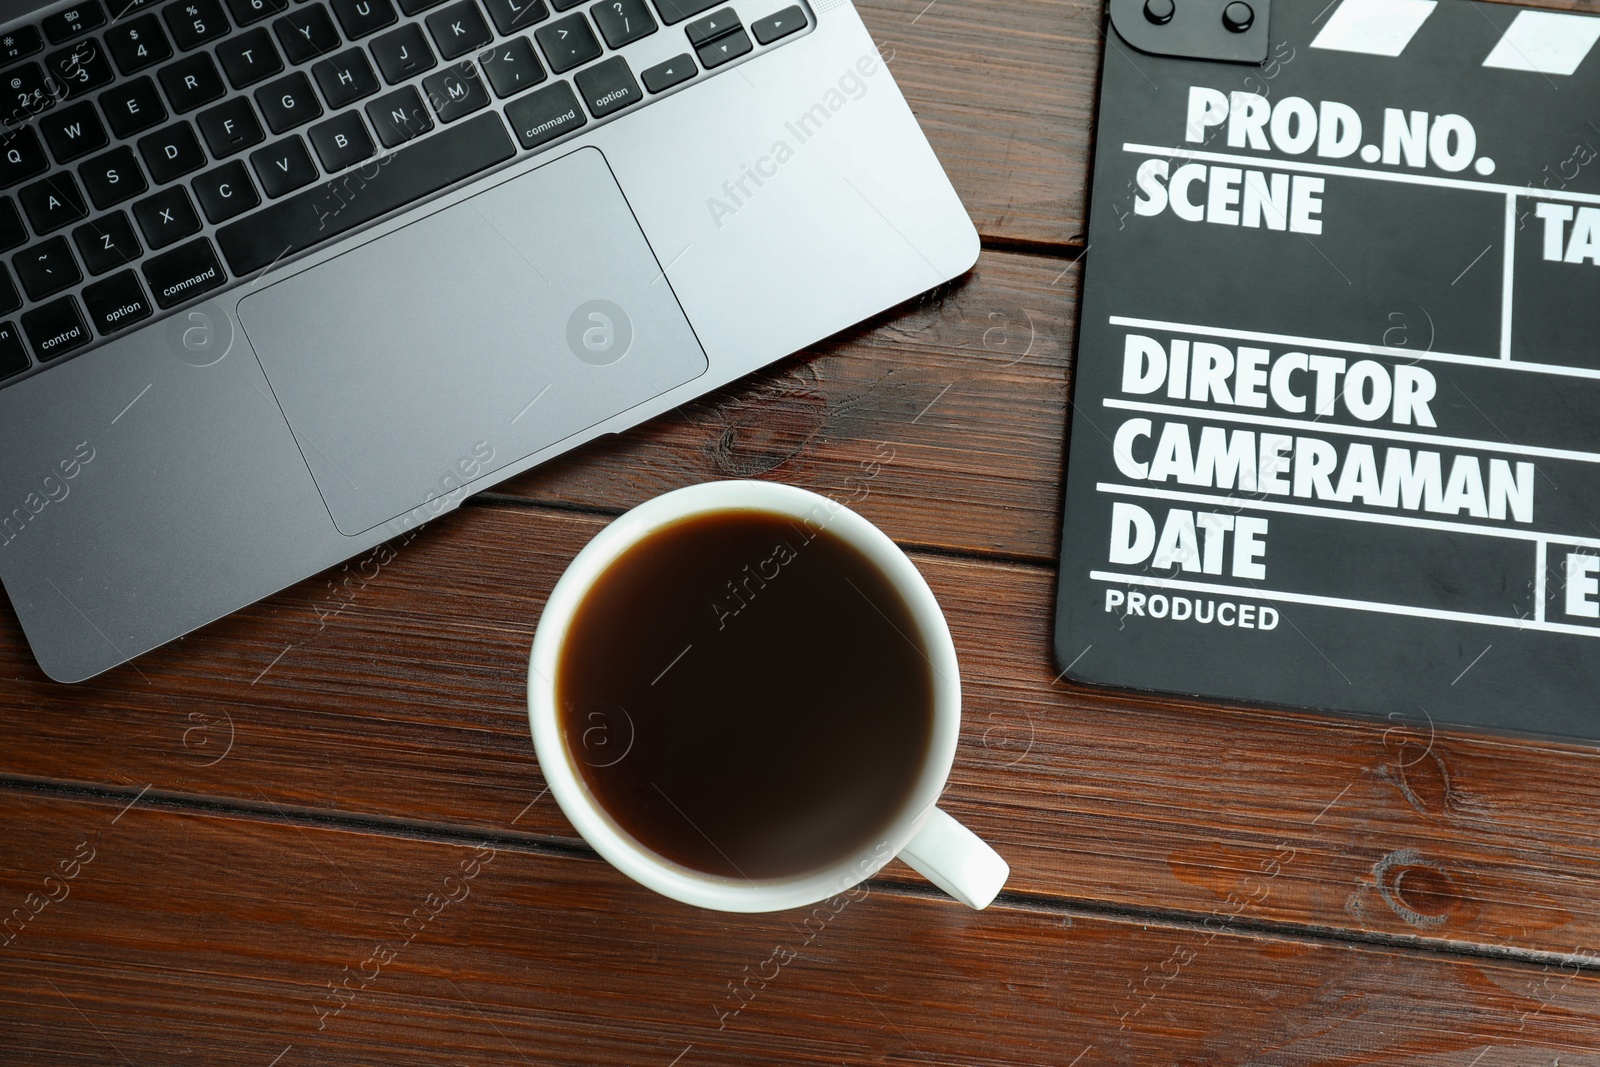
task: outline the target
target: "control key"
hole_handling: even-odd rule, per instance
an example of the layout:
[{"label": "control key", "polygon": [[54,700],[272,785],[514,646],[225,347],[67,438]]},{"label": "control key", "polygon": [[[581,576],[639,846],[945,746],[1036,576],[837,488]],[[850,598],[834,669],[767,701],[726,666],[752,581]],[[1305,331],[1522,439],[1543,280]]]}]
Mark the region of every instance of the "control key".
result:
[{"label": "control key", "polygon": [[37,358],[42,361],[47,361],[88,344],[93,339],[75,300],[70,296],[63,297],[25,312],[21,317],[21,325]]}]

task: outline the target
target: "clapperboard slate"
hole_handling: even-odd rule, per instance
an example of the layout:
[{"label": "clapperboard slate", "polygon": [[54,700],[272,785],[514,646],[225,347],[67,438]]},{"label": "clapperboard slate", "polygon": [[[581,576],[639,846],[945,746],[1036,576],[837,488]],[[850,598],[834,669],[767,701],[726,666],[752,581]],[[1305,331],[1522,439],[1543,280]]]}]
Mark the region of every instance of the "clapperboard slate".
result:
[{"label": "clapperboard slate", "polygon": [[1459,0],[1110,0],[1072,411],[1056,633],[1057,668],[1080,682],[1600,740],[1600,54],[1600,18]]}]

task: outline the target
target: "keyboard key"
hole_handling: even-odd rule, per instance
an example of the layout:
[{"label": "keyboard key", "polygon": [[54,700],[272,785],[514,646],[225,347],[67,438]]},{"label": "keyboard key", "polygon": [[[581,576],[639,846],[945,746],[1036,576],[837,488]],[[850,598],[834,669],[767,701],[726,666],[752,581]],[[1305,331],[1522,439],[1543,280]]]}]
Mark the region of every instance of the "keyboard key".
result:
[{"label": "keyboard key", "polygon": [[442,123],[449,123],[487,106],[490,101],[482,80],[475,66],[469,61],[445,69],[424,79],[423,88],[431,105]]},{"label": "keyboard key", "polygon": [[440,55],[446,60],[458,58],[492,41],[492,34],[474,0],[460,0],[429,15],[426,20],[429,30],[437,44]]},{"label": "keyboard key", "polygon": [[18,191],[18,200],[35,233],[44,235],[87,217],[88,209],[83,193],[69,171],[59,171],[38,182],[24,186]]},{"label": "keyboard key", "polygon": [[616,56],[577,73],[575,80],[579,90],[593,117],[602,118],[643,100],[643,94],[624,58]]},{"label": "keyboard key", "polygon": [[758,43],[762,45],[770,44],[803,28],[807,20],[800,6],[791,6],[753,23],[751,29]]},{"label": "keyboard key", "polygon": [[601,53],[601,46],[581,13],[574,13],[536,31],[535,35],[553,73],[560,74],[598,57]]},{"label": "keyboard key", "polygon": [[264,141],[265,134],[247,98],[236,97],[198,114],[195,121],[212,157],[222,159]]},{"label": "keyboard key", "polygon": [[234,22],[243,27],[273,15],[280,14],[288,9],[289,4],[288,0],[227,0]]},{"label": "keyboard key", "polygon": [[97,209],[103,210],[147,191],[148,185],[131,147],[122,146],[86,162],[79,167],[79,175],[90,198]]},{"label": "keyboard key", "polygon": [[112,88],[99,96],[99,103],[116,137],[125,139],[158,125],[167,119],[168,112],[150,77],[141,77]]},{"label": "keyboard key", "polygon": [[296,71],[255,91],[255,99],[269,128],[275,133],[282,133],[320,117],[323,110],[305,73]]},{"label": "keyboard key", "polygon": [[332,9],[347,39],[355,40],[373,33],[395,22],[397,18],[393,0],[332,0]]},{"label": "keyboard key", "polygon": [[697,47],[713,40],[740,27],[739,19],[732,8],[725,8],[689,23],[684,29],[690,44]]},{"label": "keyboard key", "polygon": [[179,122],[142,138],[137,142],[140,154],[156,184],[162,184],[204,167],[206,159],[192,128],[187,122]]},{"label": "keyboard key", "polygon": [[8,251],[27,242],[28,235],[14,201],[9,197],[2,197],[0,201],[0,252]]},{"label": "keyboard key", "polygon": [[300,64],[336,51],[342,44],[325,5],[316,3],[295,10],[272,23],[290,64]]},{"label": "keyboard key", "polygon": [[524,36],[515,38],[481,54],[478,58],[487,79],[496,96],[503,99],[543,82],[547,76],[528,38]]},{"label": "keyboard key", "polygon": [[226,35],[230,32],[230,26],[217,0],[179,0],[163,9],[163,15],[173,39],[181,51],[189,51],[207,42]]},{"label": "keyboard key", "polygon": [[50,238],[19,253],[13,258],[13,266],[24,290],[30,299],[37,301],[53,295],[79,282],[82,276],[65,239],[59,236]]},{"label": "keyboard key", "polygon": [[362,48],[352,48],[313,65],[312,72],[330,108],[337,109],[378,92],[380,87],[376,76]]},{"label": "keyboard key", "polygon": [[57,87],[47,82],[43,69],[36,63],[28,63],[6,71],[0,91],[0,123],[15,127],[56,104]]},{"label": "keyboard key", "polygon": [[98,27],[106,22],[106,13],[99,0],[87,0],[68,10],[46,17],[41,24],[47,39],[53,44],[59,44]]},{"label": "keyboard key", "polygon": [[13,131],[3,142],[3,149],[0,153],[0,188],[8,187],[26,179],[42,173],[49,168],[49,161],[35,131],[30,127],[21,127]]},{"label": "keyboard key", "polygon": [[96,330],[104,336],[149,317],[154,312],[134,271],[128,270],[86,287],[82,294],[89,317]]},{"label": "keyboard key", "polygon": [[750,39],[743,29],[739,28],[697,48],[697,53],[701,64],[708,70],[713,69],[748,53],[754,49]]},{"label": "keyboard key", "polygon": [[569,83],[562,81],[536,91],[506,105],[506,116],[524,150],[535,148],[586,124],[587,119]]},{"label": "keyboard key", "polygon": [[103,45],[91,38],[79,42],[70,48],[49,54],[44,60],[46,70],[56,81],[64,98],[71,99],[110,83],[115,75]]},{"label": "keyboard key", "polygon": [[203,238],[146,260],[141,269],[158,305],[164,310],[226,284],[227,277],[209,241]]},{"label": "keyboard key", "polygon": [[20,334],[15,324],[8,321],[0,324],[0,379],[8,378],[26,370],[32,365],[22,343]]},{"label": "keyboard key", "polygon": [[585,0],[549,0],[557,11],[566,11],[576,6]]},{"label": "keyboard key", "polygon": [[39,128],[51,153],[58,163],[67,163],[105,146],[108,142],[106,131],[92,105],[84,102],[51,113],[39,122]]},{"label": "keyboard key", "polygon": [[113,25],[104,35],[106,45],[118,69],[125,75],[131,75],[171,57],[172,48],[155,14],[145,14],[122,24]]},{"label": "keyboard key", "polygon": [[664,23],[671,25],[696,16],[712,7],[722,0],[652,0]]},{"label": "keyboard key", "polygon": [[640,75],[644,85],[651,93],[659,93],[693,78],[698,72],[698,68],[692,55],[685,53],[674,58],[644,70]]},{"label": "keyboard key", "polygon": [[180,114],[192,110],[221,98],[226,90],[212,57],[204,53],[198,53],[162,68],[158,73],[158,78],[174,111]]},{"label": "keyboard key", "polygon": [[83,224],[73,230],[73,238],[86,267],[91,275],[100,275],[119,268],[134,261],[140,256],[142,249],[126,213],[118,211]]},{"label": "keyboard key", "polygon": [[269,198],[277,198],[318,180],[318,173],[301,138],[295,135],[252,153],[250,159],[263,188]]},{"label": "keyboard key", "polygon": [[315,188],[250,214],[218,230],[217,239],[236,275],[260,270],[285,255],[310,248],[511,158],[516,153],[500,119],[493,111],[482,113],[395,152],[390,164],[367,169],[377,172],[369,177],[364,169],[359,194],[341,199],[336,182]]},{"label": "keyboard key", "polygon": [[434,7],[445,0],[399,0],[399,5],[403,13],[407,15],[415,15]]},{"label": "keyboard key", "polygon": [[656,32],[659,26],[650,13],[643,0],[605,0],[590,9],[590,13],[609,47],[616,49]]},{"label": "keyboard key", "polygon": [[243,89],[281,72],[284,67],[283,61],[265,28],[256,28],[222,43],[216,48],[216,55],[229,82],[235,89]]},{"label": "keyboard key", "polygon": [[375,39],[369,47],[386,81],[393,86],[435,66],[437,62],[419,26],[410,24]]},{"label": "keyboard key", "polygon": [[155,0],[109,0],[107,6],[109,11],[111,23],[115,25],[130,13],[140,11],[152,6]]},{"label": "keyboard key", "polygon": [[550,18],[550,11],[544,0],[485,0],[485,5],[501,35],[509,35]]},{"label": "keyboard key", "polygon": [[375,151],[375,146],[362,121],[358,111],[349,111],[310,128],[308,136],[326,172],[333,173],[371,157]]},{"label": "keyboard key", "polygon": [[365,110],[379,138],[386,147],[393,148],[433,128],[433,122],[414,88],[404,87],[368,103]]},{"label": "keyboard key", "polygon": [[226,221],[249,209],[259,205],[260,197],[253,185],[243,162],[235,160],[195,177],[192,182],[193,190],[208,220],[214,224]]},{"label": "keyboard key", "polygon": [[150,248],[159,249],[199,231],[201,223],[185,189],[180,185],[168,188],[133,204],[132,209],[133,215]]},{"label": "keyboard key", "polygon": [[21,308],[23,303],[22,298],[10,276],[4,269],[0,266],[0,314],[9,314]]},{"label": "keyboard key", "polygon": [[31,26],[24,25],[16,27],[0,38],[0,63],[8,63],[40,51],[43,46],[43,40],[38,30]]},{"label": "keyboard key", "polygon": [[56,358],[88,344],[92,337],[75,300],[68,296],[26,312],[21,317],[21,325],[38,359],[44,361]]}]

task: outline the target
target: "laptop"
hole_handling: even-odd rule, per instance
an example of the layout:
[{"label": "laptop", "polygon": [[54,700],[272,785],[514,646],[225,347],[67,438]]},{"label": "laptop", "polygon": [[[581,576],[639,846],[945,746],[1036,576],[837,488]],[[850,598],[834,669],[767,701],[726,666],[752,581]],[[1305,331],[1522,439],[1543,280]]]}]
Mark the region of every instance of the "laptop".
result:
[{"label": "laptop", "polygon": [[979,237],[849,0],[132,0],[29,5],[0,9],[0,578],[41,669],[58,682],[80,682],[444,514],[472,495],[592,439],[633,426],[967,271],[978,257]]}]

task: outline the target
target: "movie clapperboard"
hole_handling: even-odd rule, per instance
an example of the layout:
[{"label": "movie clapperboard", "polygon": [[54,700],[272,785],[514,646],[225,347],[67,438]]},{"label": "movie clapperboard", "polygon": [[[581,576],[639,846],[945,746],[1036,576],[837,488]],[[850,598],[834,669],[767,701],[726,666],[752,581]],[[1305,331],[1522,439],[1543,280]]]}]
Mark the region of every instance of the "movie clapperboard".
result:
[{"label": "movie clapperboard", "polygon": [[1600,17],[1459,0],[1110,0],[1072,408],[1056,633],[1057,669],[1083,683],[1600,740],[1600,54]]}]

